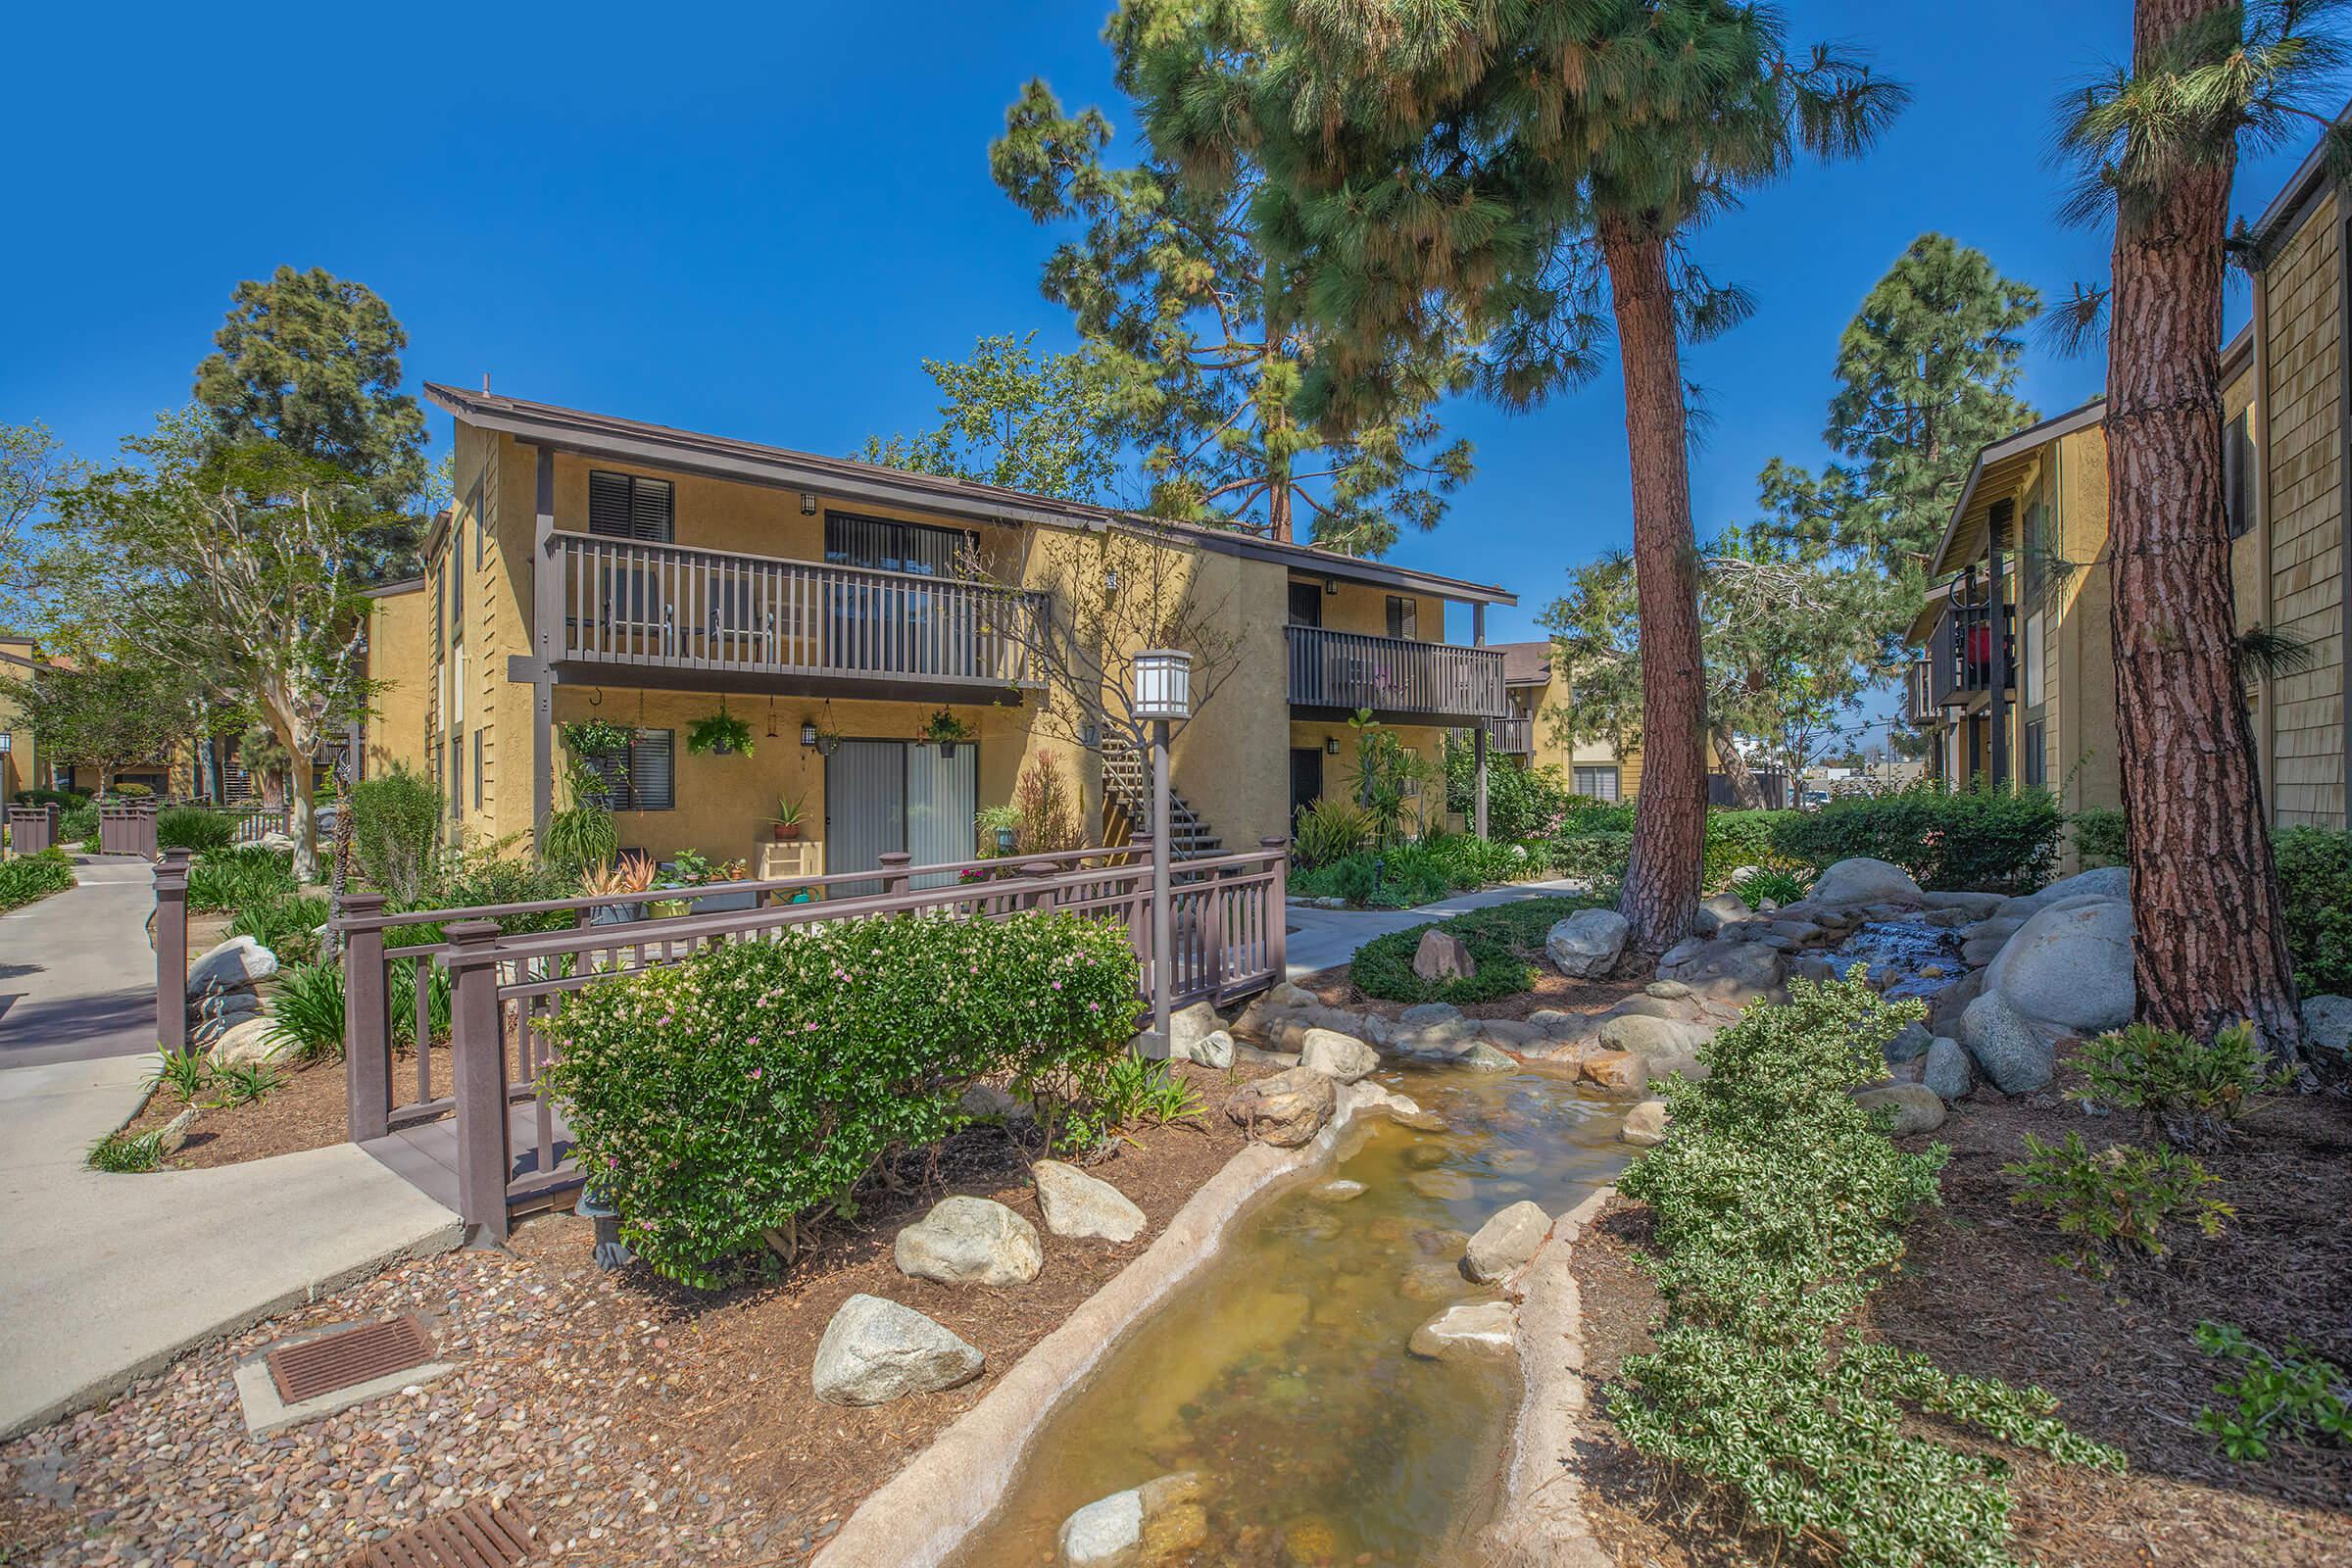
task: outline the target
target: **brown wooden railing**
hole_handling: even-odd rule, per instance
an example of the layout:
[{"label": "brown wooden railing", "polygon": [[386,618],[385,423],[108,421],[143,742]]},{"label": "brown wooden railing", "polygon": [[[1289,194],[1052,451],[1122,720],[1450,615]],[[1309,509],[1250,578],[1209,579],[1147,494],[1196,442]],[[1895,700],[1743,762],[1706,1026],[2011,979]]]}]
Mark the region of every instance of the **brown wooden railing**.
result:
[{"label": "brown wooden railing", "polygon": [[1904,675],[1906,717],[1914,724],[1923,724],[1936,718],[1938,710],[1931,695],[1931,661],[1923,655],[1906,667]]},{"label": "brown wooden railing", "polygon": [[290,833],[290,814],[286,808],[257,807],[247,808],[231,806],[220,808],[234,819],[233,844],[254,844],[272,832],[283,834]]},{"label": "brown wooden railing", "polygon": [[58,842],[59,808],[52,804],[28,807],[15,806],[8,808],[6,819],[9,831],[9,853],[16,858],[40,854]]},{"label": "brown wooden railing", "polygon": [[152,802],[103,805],[99,810],[99,845],[101,854],[139,856],[152,860],[157,857],[157,806]]},{"label": "brown wooden railing", "polygon": [[1504,755],[1533,756],[1533,719],[1525,716],[1491,718],[1486,724],[1491,747]]},{"label": "brown wooden railing", "polygon": [[[348,895],[339,904],[334,926],[342,944],[346,1001],[347,1109],[354,1143],[455,1115],[461,1210],[468,1226],[503,1238],[512,1212],[580,1184],[581,1175],[558,1127],[560,1109],[536,1088],[549,1049],[548,1025],[573,992],[685,958],[706,946],[777,938],[798,925],[917,913],[935,917],[1000,919],[1030,908],[1075,913],[1123,923],[1143,963],[1143,995],[1154,992],[1151,868],[1148,842],[1113,850],[1088,849],[1021,860],[977,860],[914,868],[906,855],[887,856],[878,870],[657,892],[659,900],[688,906],[682,914],[646,919],[646,904],[585,898],[387,914],[380,895]],[[1170,1001],[1228,1000],[1270,985],[1284,975],[1286,847],[1270,839],[1258,851],[1188,860],[1172,873]],[[510,1116],[526,1105],[531,1148],[516,1153]],[[395,1080],[396,1051],[414,1056],[414,1094]],[[551,916],[573,921],[562,929],[508,932],[500,922],[545,924]],[[440,942],[402,942],[402,933],[438,925]],[[446,1040],[445,1082],[434,1076],[434,1048]]]},{"label": "brown wooden railing", "polygon": [[556,658],[568,662],[787,675],[836,675],[997,688],[1042,684],[1034,656],[1046,611],[1046,595],[925,575],[862,569],[560,531],[548,545],[561,589],[562,623]]},{"label": "brown wooden railing", "polygon": [[1351,710],[1441,718],[1501,718],[1507,716],[1502,657],[1498,650],[1432,643],[1298,625],[1287,626],[1289,701],[1293,706]]},{"label": "brown wooden railing", "polygon": [[[1929,643],[1928,697],[1933,708],[1964,706],[1969,697],[1990,689],[1993,668],[1989,606],[1962,605],[1947,608],[1936,624]],[[2004,662],[2010,687],[2016,683],[2015,608],[2005,605],[2002,609]]]}]

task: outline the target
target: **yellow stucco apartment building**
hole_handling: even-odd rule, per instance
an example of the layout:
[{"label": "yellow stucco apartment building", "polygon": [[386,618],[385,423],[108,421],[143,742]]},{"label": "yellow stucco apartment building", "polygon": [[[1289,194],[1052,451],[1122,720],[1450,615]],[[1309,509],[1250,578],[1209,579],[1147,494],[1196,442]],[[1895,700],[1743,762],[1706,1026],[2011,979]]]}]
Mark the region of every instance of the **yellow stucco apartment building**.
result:
[{"label": "yellow stucco apartment building", "polygon": [[[2343,348],[2347,209],[2316,152],[2256,223],[2252,319],[2223,351],[2225,486],[2238,631],[2267,627],[2302,645],[2307,662],[2289,674],[2248,673],[2246,693],[2269,813],[2275,825],[2345,827],[2352,603],[2344,564],[2352,555],[2352,469],[2345,453],[2352,394]],[[1956,785],[1984,778],[2056,789],[2069,810],[2121,806],[2110,616],[2132,611],[2113,604],[2108,567],[2108,498],[2102,401],[2095,401],[1984,448],[1974,466],[1932,564],[1938,585],[1910,631],[1920,654],[1909,674],[1908,715],[1933,737],[1932,775]]]},{"label": "yellow stucco apartment building", "polygon": [[[925,865],[973,858],[977,810],[1010,801],[1023,766],[1048,756],[1067,764],[1088,837],[1124,832],[1142,784],[1131,759],[1048,721],[1039,636],[1102,619],[1056,597],[1138,591],[1088,561],[1117,562],[1146,547],[1231,641],[1233,673],[1173,742],[1180,848],[1247,847],[1288,832],[1295,808],[1350,785],[1350,714],[1367,707],[1415,750],[1435,756],[1445,732],[1505,717],[1503,655],[1482,645],[1485,607],[1516,601],[1502,590],[1228,530],[1167,525],[1109,510],[434,384],[426,396],[455,418],[454,502],[427,542],[425,577],[379,592],[369,632],[370,676],[382,683],[366,739],[368,771],[404,762],[436,779],[466,843],[520,842],[569,803],[561,725],[595,718],[626,727],[631,750],[608,790],[624,849],[761,862],[781,798],[804,805],[801,873],[863,871],[897,851]],[[688,731],[721,708],[752,727],[751,756],[693,753]],[[947,747],[921,738],[943,707],[973,739]],[[1445,642],[1447,606],[1466,608],[1471,643]]]}]

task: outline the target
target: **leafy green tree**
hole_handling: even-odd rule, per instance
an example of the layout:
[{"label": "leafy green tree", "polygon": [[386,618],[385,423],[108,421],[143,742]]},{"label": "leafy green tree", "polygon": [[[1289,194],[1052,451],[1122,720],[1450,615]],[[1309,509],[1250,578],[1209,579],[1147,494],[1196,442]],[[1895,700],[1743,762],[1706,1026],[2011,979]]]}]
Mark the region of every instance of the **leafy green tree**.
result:
[{"label": "leafy green tree", "polygon": [[15,597],[27,589],[36,543],[33,537],[39,516],[55,487],[68,479],[74,470],[53,435],[38,422],[19,425],[0,425],[0,608],[8,607]]},{"label": "leafy green tree", "polygon": [[[46,642],[68,652],[101,651],[116,662],[155,670],[199,672],[227,709],[252,714],[292,759],[314,759],[334,727],[365,711],[373,687],[359,657],[368,606],[358,567],[360,539],[381,519],[368,498],[342,471],[305,461],[269,442],[217,450],[208,421],[194,410],[164,417],[154,435],[124,441],[124,462],[59,491],[57,533],[40,565],[41,607]],[[307,881],[317,873],[312,768],[293,765],[290,819],[298,871]]]},{"label": "leafy green tree", "polygon": [[101,792],[112,790],[118,772],[147,763],[168,763],[176,748],[196,738],[202,696],[186,671],[145,660],[96,659],[74,664],[54,663],[23,677],[0,680],[0,696],[15,700],[41,754],[53,765],[96,770]]},{"label": "leafy green tree", "polygon": [[390,580],[416,572],[429,478],[423,452],[428,437],[420,409],[401,388],[406,333],[385,303],[366,285],[314,269],[306,272],[281,265],[270,279],[239,282],[226,319],[216,335],[218,350],[196,368],[193,396],[212,417],[216,453],[262,440],[274,443],[291,456],[339,470],[363,492],[380,520],[352,542],[368,581]]},{"label": "leafy green tree", "polygon": [[[1228,526],[1369,557],[1385,554],[1404,529],[1434,528],[1472,466],[1469,442],[1446,439],[1433,405],[1459,380],[1459,361],[1448,348],[1398,354],[1386,368],[1398,393],[1387,408],[1321,424],[1302,419],[1293,405],[1319,348],[1311,324],[1287,295],[1250,222],[1263,172],[1243,155],[1211,174],[1187,177],[1156,154],[1129,169],[1104,163],[1113,129],[1100,109],[1067,112],[1045,82],[1032,80],[1006,115],[1006,132],[991,146],[997,182],[1037,221],[1080,228],[1050,257],[1043,279],[1046,297],[1070,309],[1094,358],[1109,372],[1123,425],[1141,452],[1152,514]],[[1190,7],[1152,1],[1123,6],[1105,28],[1118,86],[1131,94],[1143,89]],[[1254,9],[1230,7],[1220,17],[1258,48]]]},{"label": "leafy green tree", "polygon": [[1778,8],[1721,0],[1601,0],[1532,6],[1501,0],[1432,0],[1420,6],[1208,8],[1135,0],[1120,15],[1143,47],[1131,69],[1154,149],[1208,189],[1249,166],[1264,171],[1250,213],[1285,299],[1315,324],[1317,353],[1304,381],[1305,405],[1334,417],[1410,404],[1409,370],[1468,346],[1478,385],[1507,408],[1528,409],[1595,373],[1604,325],[1612,317],[1625,391],[1646,742],[1634,847],[1620,904],[1636,946],[1662,949],[1688,930],[1699,884],[1706,794],[1701,731],[1705,703],[1682,343],[1725,329],[1750,309],[1746,295],[1712,284],[1687,249],[1692,231],[1742,192],[1782,176],[1800,154],[1858,155],[1905,101],[1905,92],[1836,48],[1789,51]]},{"label": "leafy green tree", "polygon": [[1111,372],[1092,352],[1039,354],[1032,334],[1018,339],[1003,334],[979,338],[971,358],[962,362],[926,359],[921,364],[940,391],[942,424],[928,432],[869,439],[856,455],[862,461],[914,471],[957,477],[1074,501],[1100,503],[1111,500],[1121,477],[1121,448]]},{"label": "leafy green tree", "polygon": [[2241,679],[2224,496],[2221,386],[2218,354],[2231,183],[2241,142],[2274,146],[2306,122],[2323,124],[2323,147],[2339,176],[2352,168],[2352,130],[2311,112],[2304,100],[2341,97],[2343,5],[2296,0],[2136,0],[2131,65],[2091,84],[2069,109],[2058,139],[2081,174],[2067,217],[2113,223],[2105,424],[2109,476],[2109,555],[2116,613],[2112,618],[2120,764],[2132,893],[2137,1007],[2143,1022],[2203,1036],[2250,1019],[2275,1051],[2290,1054],[2300,1035],[2285,925]]}]

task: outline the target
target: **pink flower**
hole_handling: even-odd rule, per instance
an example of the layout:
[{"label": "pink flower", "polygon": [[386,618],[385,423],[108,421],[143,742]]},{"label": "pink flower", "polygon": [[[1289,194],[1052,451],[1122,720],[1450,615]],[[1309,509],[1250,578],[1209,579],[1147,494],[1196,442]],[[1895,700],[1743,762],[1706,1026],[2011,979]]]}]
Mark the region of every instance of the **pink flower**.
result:
[{"label": "pink flower", "polygon": [[759,1080],[761,1076],[761,1069],[757,1067],[750,1071],[749,1077],[754,1080]]}]

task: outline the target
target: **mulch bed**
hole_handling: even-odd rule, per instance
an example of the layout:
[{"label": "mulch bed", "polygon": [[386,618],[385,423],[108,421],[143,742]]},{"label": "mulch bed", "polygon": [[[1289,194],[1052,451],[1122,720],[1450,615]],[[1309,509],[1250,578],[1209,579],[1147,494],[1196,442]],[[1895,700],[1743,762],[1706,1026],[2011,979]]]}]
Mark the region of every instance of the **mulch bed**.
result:
[{"label": "mulch bed", "polygon": [[[232,1106],[215,1104],[219,1090],[206,1090],[195,1102],[201,1107],[181,1151],[164,1161],[166,1168],[190,1169],[226,1165],[342,1143],[348,1136],[347,1077],[340,1057],[304,1063],[282,1058],[269,1064],[283,1081],[259,1102]],[[187,1107],[170,1089],[159,1087],[126,1130],[134,1136],[161,1127]],[[397,1054],[391,1068],[397,1097],[414,1099],[416,1064],[414,1054]],[[452,1080],[448,1047],[432,1047],[431,1071],[436,1092],[445,1095]]]},{"label": "mulch bed", "polygon": [[[944,1150],[937,1189],[875,1194],[856,1228],[834,1228],[780,1280],[707,1295],[669,1286],[639,1266],[609,1274],[591,1266],[592,1226],[566,1213],[521,1225],[508,1251],[469,1250],[409,1264],[191,1355],[110,1403],[0,1446],[0,1497],[13,1497],[27,1481],[75,1489],[64,1511],[20,1497],[0,1509],[0,1564],[337,1562],[363,1542],[469,1500],[520,1498],[568,1564],[787,1564],[805,1561],[857,1506],[1156,1236],[1180,1205],[1245,1143],[1220,1108],[1259,1068],[1221,1073],[1184,1063],[1176,1069],[1203,1094],[1200,1120],[1130,1131],[1094,1169],[1143,1208],[1151,1227],[1125,1247],[1046,1234],[1024,1174],[1029,1153],[1000,1131],[974,1129]],[[229,1375],[233,1362],[291,1331],[405,1310],[429,1313],[459,1369],[440,1381],[258,1444],[246,1438]],[[815,1345],[837,1306],[856,1293],[882,1295],[929,1314],[987,1353],[983,1376],[962,1388],[867,1410],[819,1403],[808,1382]],[[1031,1285],[1003,1290],[953,1288],[900,1276],[890,1256],[896,1230],[948,1192],[993,1196],[1039,1224],[1046,1268]]]},{"label": "mulch bed", "polygon": [[[2268,1461],[2232,1464],[2191,1424],[2230,1366],[2199,1354],[2189,1337],[2199,1320],[2230,1321],[2271,1347],[2297,1337],[2339,1365],[2352,1366],[2352,1109],[2338,1094],[2280,1098],[2256,1113],[2233,1149],[2203,1156],[2238,1213],[2221,1239],[2189,1237],[2162,1263],[2130,1265],[2100,1285],[2053,1261],[2064,1246],[2053,1227],[2010,1202],[2019,1181],[2003,1173],[2029,1131],[2047,1141],[2078,1130],[2092,1147],[2132,1139],[2136,1129],[2046,1096],[2009,1101],[1981,1089],[1930,1139],[1953,1150],[1942,1179],[1944,1204],[1915,1221],[1902,1273],[1873,1299],[1871,1327],[1889,1343],[1928,1353],[1948,1369],[2044,1387],[2076,1429],[2127,1451],[2132,1469],[2122,1476],[2066,1469],[2035,1455],[2013,1453],[2013,1548],[2021,1559],[2097,1568],[2144,1568],[2147,1563],[2319,1566],[2352,1559],[2352,1449],[2277,1445]],[[1593,1529],[1620,1562],[1690,1568],[1771,1558],[1773,1543],[1737,1535],[1738,1521],[1686,1493],[1670,1497],[1598,1411],[1581,1463]],[[1580,1287],[1590,1375],[1607,1384],[1626,1355],[1644,1348],[1657,1298],[1631,1252],[1647,1239],[1647,1209],[1619,1199],[1571,1256]]]}]

